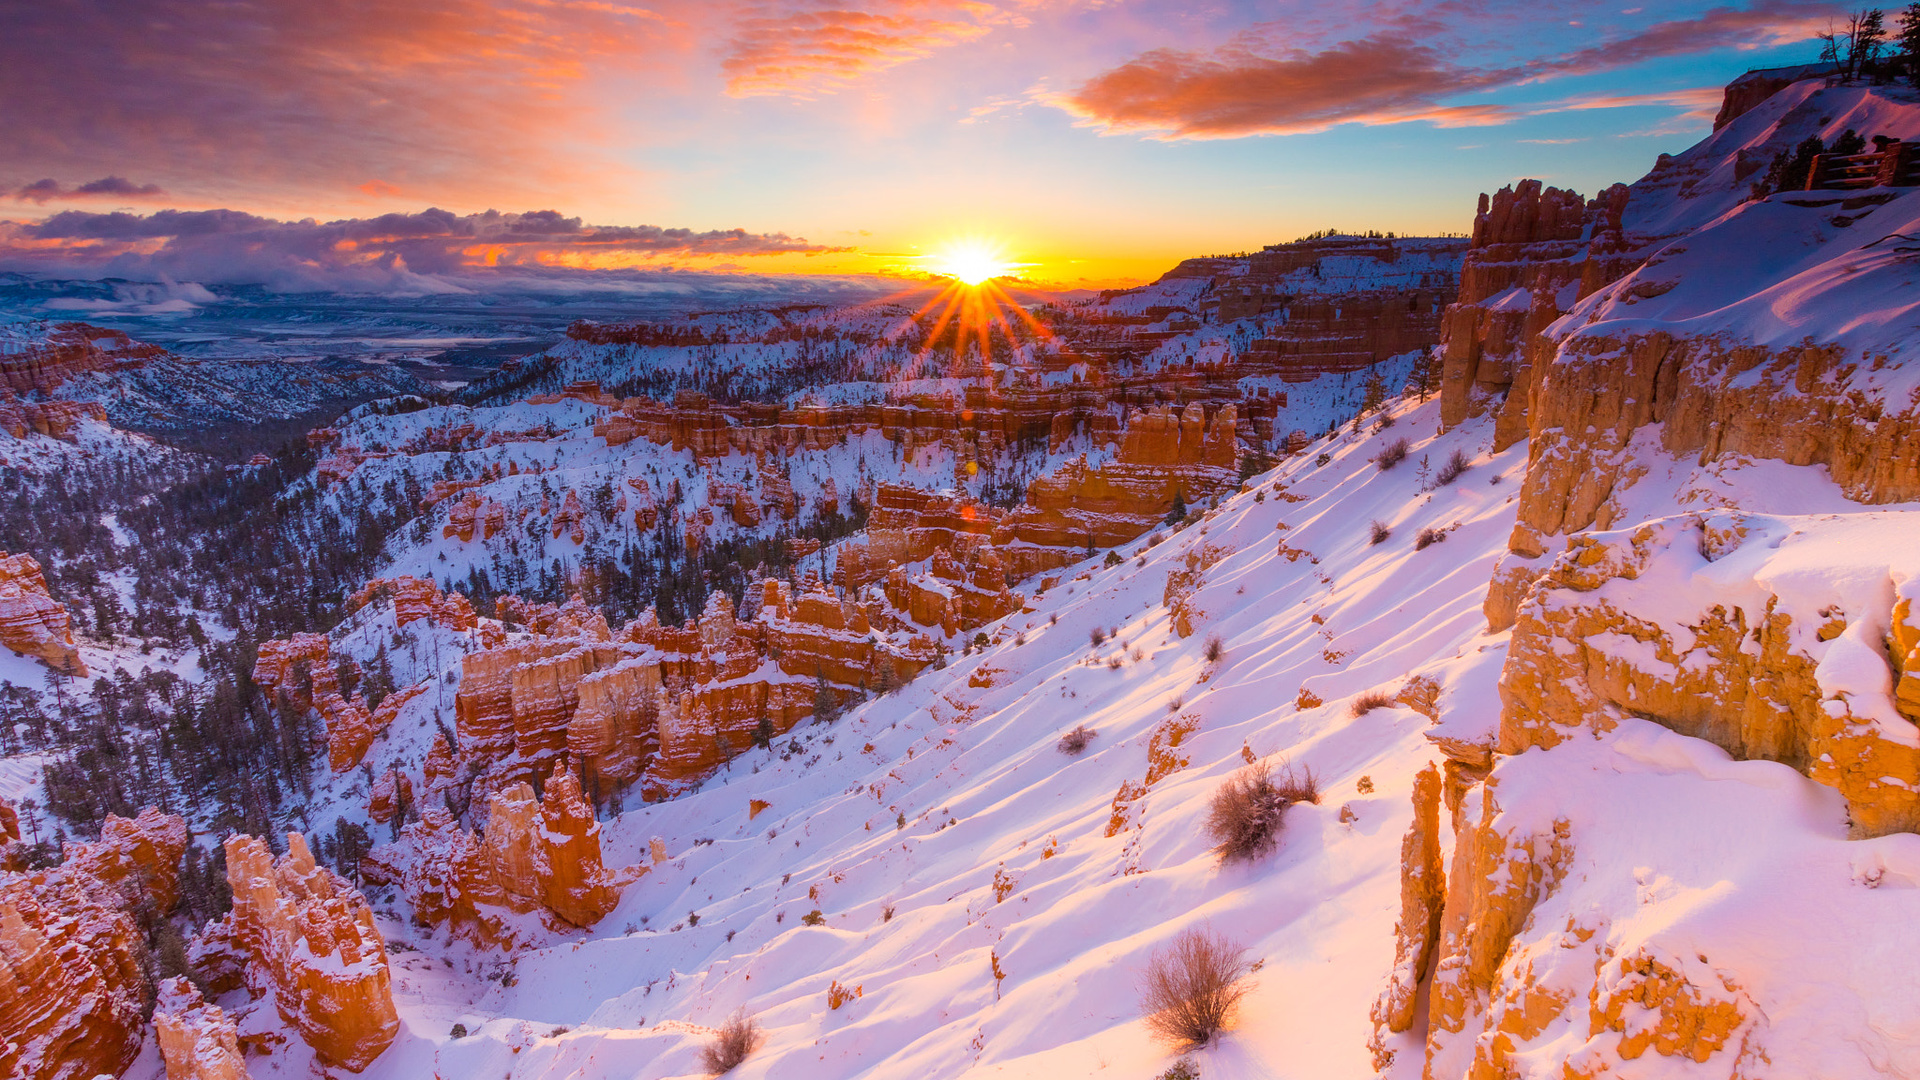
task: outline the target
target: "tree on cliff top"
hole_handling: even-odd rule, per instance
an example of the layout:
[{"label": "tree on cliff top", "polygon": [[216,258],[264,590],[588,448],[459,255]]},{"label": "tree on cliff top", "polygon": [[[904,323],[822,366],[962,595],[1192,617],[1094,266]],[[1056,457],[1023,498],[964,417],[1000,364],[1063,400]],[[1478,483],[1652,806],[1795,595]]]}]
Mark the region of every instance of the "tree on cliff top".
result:
[{"label": "tree on cliff top", "polygon": [[1920,86],[1920,1],[1908,5],[1900,15],[1896,40],[1900,64],[1914,83]]}]

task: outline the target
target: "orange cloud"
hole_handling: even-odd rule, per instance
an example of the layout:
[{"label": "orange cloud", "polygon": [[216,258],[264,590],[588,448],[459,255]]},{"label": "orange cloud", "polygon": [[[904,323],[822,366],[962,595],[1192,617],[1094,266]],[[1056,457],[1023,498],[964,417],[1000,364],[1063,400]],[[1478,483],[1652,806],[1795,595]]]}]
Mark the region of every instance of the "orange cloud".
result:
[{"label": "orange cloud", "polygon": [[563,0],[259,0],[239,5],[183,0],[93,0],[85,4],[16,4],[0,37],[0,158],[48,176],[134,170],[203,199],[237,191],[346,192],[372,175],[396,186],[445,194],[506,176],[534,180],[559,172],[546,162],[558,134],[574,130],[587,106],[572,96],[591,64],[633,64],[684,47],[683,26],[644,7]]},{"label": "orange cloud", "polygon": [[1513,72],[1486,73],[1461,68],[1446,61],[1435,48],[1397,34],[1379,34],[1359,40],[1343,42],[1318,52],[1291,50],[1279,56],[1259,56],[1238,45],[1207,55],[1172,49],[1154,50],[1101,75],[1053,102],[1088,122],[1115,131],[1158,131],[1174,138],[1227,138],[1251,135],[1311,133],[1349,122],[1380,124],[1427,120],[1453,127],[1505,122],[1512,114],[1501,106],[1442,107],[1436,100],[1513,80]]},{"label": "orange cloud", "polygon": [[268,283],[291,288],[335,289],[376,288],[397,279],[435,275],[453,284],[475,269],[509,267],[633,267],[671,258],[699,260],[845,251],[783,234],[752,233],[742,229],[700,231],[652,226],[596,226],[550,211],[459,215],[431,208],[424,212],[332,221],[280,221],[231,210],[191,211],[166,210],[147,215],[66,211],[39,222],[0,222],[0,269],[87,276],[105,273],[154,281],[164,277],[212,283]]},{"label": "orange cloud", "polygon": [[816,4],[792,10],[787,5],[761,4],[730,39],[722,66],[733,96],[799,95],[834,89],[899,64],[926,57],[941,48],[976,39],[987,33],[1002,14],[994,5],[979,2],[939,4],[900,0],[871,0],[859,6]]},{"label": "orange cloud", "polygon": [[[1390,22],[1389,28],[1321,49],[1264,50],[1252,35],[1211,52],[1155,49],[1088,80],[1075,91],[1046,99],[1089,124],[1114,132],[1151,132],[1167,138],[1198,139],[1309,133],[1348,123],[1377,125],[1421,121],[1444,127],[1495,125],[1542,111],[1494,104],[1443,105],[1450,98],[1557,77],[1597,73],[1658,58],[1730,48],[1757,48],[1806,39],[1840,8],[1829,0],[1762,0],[1744,9],[1718,7],[1693,18],[1664,21],[1624,37],[1557,56],[1499,67],[1471,67],[1450,59],[1463,51],[1441,48],[1418,16]],[[1645,96],[1637,104],[1674,104],[1699,110],[1698,90]],[[1600,104],[1572,104],[1568,108],[1614,107]]]}]

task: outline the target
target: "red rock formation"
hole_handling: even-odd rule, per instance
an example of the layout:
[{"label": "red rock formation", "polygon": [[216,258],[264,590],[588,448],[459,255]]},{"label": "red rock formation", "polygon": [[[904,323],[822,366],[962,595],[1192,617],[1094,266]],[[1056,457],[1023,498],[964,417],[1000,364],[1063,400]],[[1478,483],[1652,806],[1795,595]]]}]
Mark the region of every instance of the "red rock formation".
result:
[{"label": "red rock formation", "polygon": [[443,538],[458,538],[464,542],[472,541],[477,531],[482,540],[490,539],[506,526],[507,507],[487,497],[470,492],[449,508],[447,525],[442,530]]},{"label": "red rock formation", "polygon": [[108,420],[104,407],[94,402],[56,401],[41,402],[21,401],[14,398],[10,390],[0,389],[0,430],[15,438],[25,438],[29,433],[42,435],[70,443],[78,440],[73,431],[83,419],[92,419],[104,423]]},{"label": "red rock formation", "polygon": [[993,543],[1009,566],[1008,578],[1021,580],[1040,571],[1078,561],[1092,550],[1114,547],[1137,538],[1167,518],[1178,497],[1189,505],[1228,492],[1238,483],[1236,409],[1222,406],[1210,421],[1197,403],[1176,414],[1167,408],[1133,415],[1117,460],[1099,468],[1089,468],[1084,460],[1030,484],[1026,504],[1009,513],[992,532]]},{"label": "red rock formation", "polygon": [[[397,816],[405,816],[408,808],[414,805],[413,785],[410,778],[403,772],[390,768],[374,781],[369,795],[368,814],[370,819],[379,824],[389,823]],[[440,743],[444,746],[444,736]]]},{"label": "red rock formation", "polygon": [[449,924],[453,932],[490,948],[511,943],[514,934],[506,914],[542,913],[553,930],[592,927],[617,906],[621,889],[640,869],[617,876],[607,871],[602,860],[598,823],[571,769],[562,761],[547,780],[544,797],[537,799],[531,786],[521,782],[491,795],[484,833],[476,839],[443,810],[431,809],[404,829],[398,842],[375,850],[365,861],[364,870],[372,880],[398,885],[411,901],[417,919],[428,925]]},{"label": "red rock formation", "polygon": [[553,517],[551,525],[551,536],[556,539],[566,534],[575,544],[582,544],[585,540],[585,509],[576,492],[569,490],[566,494],[561,508]]},{"label": "red rock formation", "polygon": [[399,1032],[384,944],[364,898],[335,873],[316,865],[302,836],[288,833],[288,853],[276,860],[261,840],[237,833],[226,841],[227,872],[235,903],[227,918],[233,939],[247,954],[246,980],[257,996],[271,992],[281,1017],[313,1048],[322,1064],[359,1073],[384,1051]]},{"label": "red rock formation", "polygon": [[1005,563],[991,545],[975,544],[956,556],[943,548],[934,553],[929,571],[922,575],[910,575],[905,568],[895,568],[886,579],[884,593],[892,606],[920,626],[939,627],[945,636],[952,637],[1022,609],[1025,598],[1007,588]]},{"label": "red rock formation", "polygon": [[345,608],[347,614],[352,614],[370,603],[390,598],[394,605],[397,626],[403,627],[416,620],[426,618],[447,629],[457,631],[472,630],[477,624],[477,617],[466,597],[458,592],[441,593],[437,584],[432,579],[409,576],[401,576],[390,579],[372,579],[348,598]]},{"label": "red rock formation", "polygon": [[219,1006],[207,1003],[188,979],[177,977],[160,984],[154,1017],[157,1038],[169,1080],[244,1080],[248,1075],[239,1045],[236,1025]]},{"label": "red rock formation", "polygon": [[[426,688],[424,683],[390,695],[377,711],[370,711],[363,701],[342,695],[337,669],[331,657],[329,639],[323,634],[298,634],[291,638],[261,642],[252,677],[266,695],[284,707],[315,712],[322,720],[328,733],[330,764],[336,773],[356,767],[377,733],[384,730],[404,704]],[[356,672],[359,665],[348,659],[347,665]]]},{"label": "red rock formation", "polygon": [[19,654],[40,658],[56,671],[84,677],[88,671],[73,642],[70,617],[65,607],[51,598],[40,565],[29,555],[0,553],[0,644]]},{"label": "red rock formation", "polygon": [[34,394],[49,395],[70,379],[90,372],[139,368],[151,359],[168,355],[161,347],[134,341],[126,333],[75,322],[55,323],[42,340],[19,347],[5,347],[0,353],[0,387],[21,395]]},{"label": "red rock formation", "polygon": [[1452,426],[1491,407],[1501,407],[1495,445],[1501,450],[1526,435],[1525,405],[1539,359],[1552,353],[1540,334],[1579,300],[1631,271],[1644,257],[1644,249],[1629,250],[1620,226],[1630,192],[1618,184],[1587,204],[1575,193],[1528,180],[1482,199],[1475,225],[1473,246],[1462,269],[1458,301],[1445,312],[1442,345],[1442,422]]},{"label": "red rock formation", "polygon": [[0,1059],[0,1074],[34,1080],[85,1080],[99,1073],[120,1074],[132,1061],[142,1042],[144,1006],[152,1000],[144,972],[145,936],[130,911],[136,903],[163,912],[176,903],[178,864],[187,840],[184,820],[149,809],[133,820],[109,816],[97,843],[69,843],[63,865],[43,872],[0,874]]}]

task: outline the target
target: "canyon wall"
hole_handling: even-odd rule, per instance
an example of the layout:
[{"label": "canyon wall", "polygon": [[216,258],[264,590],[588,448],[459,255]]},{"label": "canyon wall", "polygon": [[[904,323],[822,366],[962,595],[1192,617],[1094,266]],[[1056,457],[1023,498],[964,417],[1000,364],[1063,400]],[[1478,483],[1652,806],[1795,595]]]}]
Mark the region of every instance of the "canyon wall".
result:
[{"label": "canyon wall", "polygon": [[[1425,995],[1426,1023],[1419,1031],[1427,1078],[1536,1075],[1543,1060],[1566,1079],[1614,1075],[1635,1059],[1703,1067],[1698,1075],[1763,1076],[1769,1018],[1749,989],[1761,970],[1712,958],[1699,933],[1627,918],[1600,862],[1653,856],[1587,850],[1643,831],[1624,788],[1596,787],[1598,813],[1620,812],[1619,836],[1573,828],[1579,771],[1613,776],[1642,761],[1711,774],[1727,759],[1685,747],[1666,731],[1711,743],[1735,762],[1775,762],[1837,792],[1851,837],[1920,831],[1920,568],[1913,542],[1920,511],[1892,506],[1920,499],[1920,383],[1898,327],[1908,275],[1899,259],[1871,253],[1873,239],[1920,223],[1920,199],[1911,191],[1749,193],[1755,163],[1812,135],[1831,142],[1843,125],[1902,131],[1920,122],[1920,109],[1865,87],[1824,87],[1794,72],[1736,82],[1710,139],[1591,203],[1531,181],[1484,200],[1443,349],[1445,423],[1493,412],[1495,449],[1530,440],[1515,527],[1486,597],[1489,630],[1510,632],[1498,726],[1473,739],[1431,734],[1445,761],[1437,800],[1430,772],[1415,783],[1414,822],[1405,839],[1395,967],[1374,1011],[1376,1066],[1389,1069]],[[1438,800],[1451,811],[1454,849],[1444,890],[1434,889]],[[1604,760],[1622,731],[1634,747],[1606,765]],[[1639,905],[1657,889],[1636,870]],[[1846,513],[1799,512],[1852,502]]]},{"label": "canyon wall", "polygon": [[31,555],[0,552],[0,644],[19,654],[39,658],[55,671],[74,676],[86,676],[87,668],[76,649],[71,630],[71,618],[65,606],[52,599],[39,563]]},{"label": "canyon wall", "polygon": [[[163,913],[176,903],[178,866],[188,836],[183,819],[150,809],[131,820],[108,815],[99,842],[68,844],[62,865],[45,871],[0,873],[0,1059],[0,1074],[25,1080],[87,1080],[101,1073],[117,1075],[129,1066],[143,1043],[145,1011],[152,1000],[145,969],[147,941],[137,908]],[[11,824],[9,839],[18,840],[18,824]]]},{"label": "canyon wall", "polygon": [[28,340],[0,341],[0,388],[18,395],[50,395],[69,379],[92,372],[138,368],[151,359],[168,355],[162,347],[134,341],[125,332],[65,321],[48,327],[44,333]]}]

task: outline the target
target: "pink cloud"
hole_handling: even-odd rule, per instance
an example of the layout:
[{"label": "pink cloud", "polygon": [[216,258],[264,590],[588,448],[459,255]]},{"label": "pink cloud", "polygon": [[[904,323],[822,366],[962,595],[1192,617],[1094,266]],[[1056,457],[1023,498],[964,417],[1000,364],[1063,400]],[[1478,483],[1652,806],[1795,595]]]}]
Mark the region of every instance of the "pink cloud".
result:
[{"label": "pink cloud", "polygon": [[[1762,0],[1745,8],[1717,7],[1695,17],[1661,22],[1626,36],[1556,56],[1504,66],[1474,67],[1451,59],[1463,51],[1436,46],[1431,12],[1382,20],[1390,28],[1314,50],[1269,48],[1260,33],[1249,33],[1214,51],[1159,49],[1142,54],[1048,101],[1088,123],[1109,131],[1152,132],[1168,138],[1198,139],[1309,133],[1348,123],[1373,125],[1424,122],[1444,127],[1496,125],[1540,111],[1494,104],[1445,105],[1447,99],[1551,78],[1598,73],[1658,58],[1721,49],[1763,47],[1806,39],[1840,9],[1828,0]],[[1690,89],[1656,102],[1650,94],[1638,104],[1673,104],[1696,110],[1705,106]],[[1614,107],[1582,103],[1568,108]]]},{"label": "pink cloud", "polygon": [[859,5],[824,4],[760,4],[730,38],[722,64],[729,92],[735,96],[801,95],[833,89],[897,65],[929,56],[936,50],[982,37],[1001,12],[988,3],[925,3],[912,0],[870,0]]},{"label": "pink cloud", "polygon": [[78,276],[119,276],[224,283],[272,283],[283,287],[336,288],[343,282],[382,281],[398,275],[461,275],[479,268],[624,265],[664,258],[713,259],[845,250],[778,233],[754,233],[741,229],[701,231],[653,226],[597,226],[551,211],[458,215],[438,208],[420,212],[331,221],[280,221],[232,210],[187,211],[165,210],[151,214],[62,212],[40,222],[0,221],[0,269]]},{"label": "pink cloud", "polygon": [[12,194],[17,201],[30,201],[41,204],[51,201],[101,198],[146,199],[165,196],[163,189],[154,184],[136,184],[121,177],[111,175],[67,189],[51,177],[22,186]]},{"label": "pink cloud", "polygon": [[225,190],[349,191],[372,175],[404,187],[450,194],[483,177],[560,175],[551,158],[555,141],[592,118],[574,94],[593,64],[636,64],[683,47],[683,26],[644,7],[559,0],[257,0],[243,4],[210,4],[192,0],[85,0],[75,3],[15,5],[0,40],[0,160],[42,175],[99,175],[135,169],[170,189],[210,198]]}]

